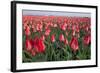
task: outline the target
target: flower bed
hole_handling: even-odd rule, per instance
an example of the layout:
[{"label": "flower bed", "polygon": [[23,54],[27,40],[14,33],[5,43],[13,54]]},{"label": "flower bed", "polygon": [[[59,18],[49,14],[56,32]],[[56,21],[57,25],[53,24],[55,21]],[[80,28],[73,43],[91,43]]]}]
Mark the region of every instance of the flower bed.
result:
[{"label": "flower bed", "polygon": [[83,60],[90,59],[91,57],[91,25],[90,21],[91,22],[89,17],[76,17],[58,16],[25,16],[24,14],[23,19],[23,37],[22,35],[23,41],[22,39],[23,45],[23,62],[35,62],[52,61],[59,61],[76,60]]}]

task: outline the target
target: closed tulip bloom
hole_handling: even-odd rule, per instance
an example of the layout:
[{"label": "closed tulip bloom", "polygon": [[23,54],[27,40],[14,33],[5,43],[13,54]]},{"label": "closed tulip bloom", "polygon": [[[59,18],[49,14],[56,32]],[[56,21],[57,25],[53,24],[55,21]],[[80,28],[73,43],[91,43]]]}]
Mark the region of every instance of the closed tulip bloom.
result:
[{"label": "closed tulip bloom", "polygon": [[51,41],[54,42],[55,42],[55,37],[54,33],[51,37]]},{"label": "closed tulip bloom", "polygon": [[73,51],[77,51],[79,49],[78,40],[76,37],[73,37],[70,42],[70,46]]},{"label": "closed tulip bloom", "polygon": [[89,45],[89,44],[91,41],[91,36],[89,35],[87,35],[83,37],[83,42],[85,45]]},{"label": "closed tulip bloom", "polygon": [[59,39],[60,41],[64,41],[64,35],[62,34],[60,34]]},{"label": "closed tulip bloom", "polygon": [[66,26],[63,24],[62,26],[61,24],[61,29],[65,31],[66,30]]},{"label": "closed tulip bloom", "polygon": [[29,51],[32,49],[32,45],[31,40],[27,39],[25,42],[26,50]]},{"label": "closed tulip bloom", "polygon": [[51,30],[50,29],[46,29],[45,34],[47,36],[50,34]]},{"label": "closed tulip bloom", "polygon": [[67,37],[64,41],[64,44],[67,45],[68,45],[68,41]]},{"label": "closed tulip bloom", "polygon": [[26,36],[29,36],[31,34],[30,29],[29,25],[28,27],[27,25],[25,31]]}]

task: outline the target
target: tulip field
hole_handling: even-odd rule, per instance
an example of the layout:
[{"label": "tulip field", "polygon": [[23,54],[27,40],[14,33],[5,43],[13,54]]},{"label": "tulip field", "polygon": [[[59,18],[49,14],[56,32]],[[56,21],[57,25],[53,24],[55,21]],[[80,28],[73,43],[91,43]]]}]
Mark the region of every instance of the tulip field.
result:
[{"label": "tulip field", "polygon": [[27,15],[23,15],[22,20],[23,20],[23,24],[22,33],[23,31],[22,40],[22,47],[23,45],[22,52],[22,59],[23,63],[32,62],[39,62],[56,61],[62,61],[79,60],[86,60],[91,59],[91,18],[89,17],[79,17],[61,16],[43,16]]}]

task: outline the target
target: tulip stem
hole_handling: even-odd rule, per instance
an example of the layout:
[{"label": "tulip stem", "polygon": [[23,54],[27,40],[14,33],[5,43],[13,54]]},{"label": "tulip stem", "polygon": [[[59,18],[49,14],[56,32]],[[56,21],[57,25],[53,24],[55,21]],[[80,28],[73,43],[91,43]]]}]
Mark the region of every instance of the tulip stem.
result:
[{"label": "tulip stem", "polygon": [[72,59],[75,60],[76,58],[76,51],[72,51]]}]

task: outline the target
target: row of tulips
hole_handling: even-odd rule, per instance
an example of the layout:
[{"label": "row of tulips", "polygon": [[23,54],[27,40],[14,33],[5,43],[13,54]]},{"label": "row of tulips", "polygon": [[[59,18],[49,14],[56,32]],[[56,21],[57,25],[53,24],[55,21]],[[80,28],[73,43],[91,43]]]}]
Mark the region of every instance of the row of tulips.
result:
[{"label": "row of tulips", "polygon": [[86,59],[90,59],[91,55],[91,22],[89,17],[76,17],[58,16],[23,16],[23,62],[46,61],[52,61],[67,60]]}]

